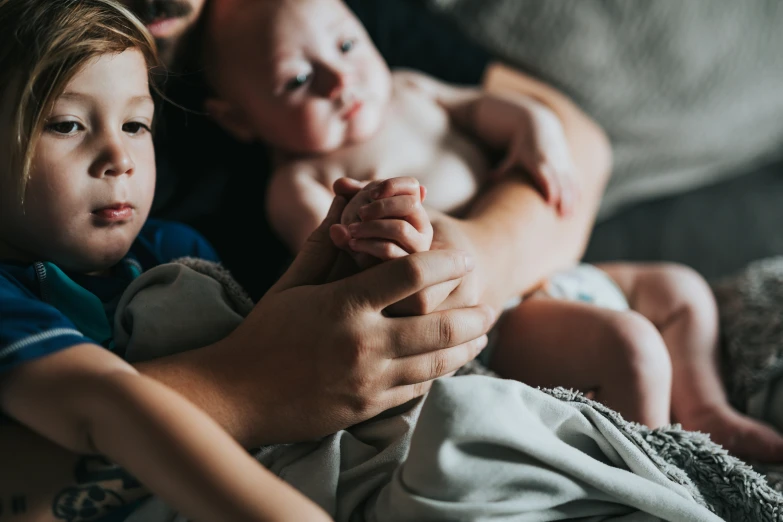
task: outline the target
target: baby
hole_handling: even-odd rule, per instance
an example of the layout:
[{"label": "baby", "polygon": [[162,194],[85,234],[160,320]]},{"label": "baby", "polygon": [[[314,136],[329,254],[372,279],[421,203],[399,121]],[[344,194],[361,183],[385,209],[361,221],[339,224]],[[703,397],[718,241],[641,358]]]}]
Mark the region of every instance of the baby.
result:
[{"label": "baby", "polygon": [[0,178],[0,412],[76,453],[101,453],[125,468],[151,490],[192,518],[211,521],[324,520],[327,516],[311,502],[265,470],[207,415],[167,387],[142,375],[114,353],[112,311],[125,288],[143,270],[183,255],[214,255],[205,241],[183,225],[146,222],[154,194],[155,166],[151,131],[154,107],[149,88],[149,69],[157,64],[155,45],[146,30],[127,10],[108,0],[0,0],[0,162],[4,166]]},{"label": "baby", "polygon": [[[340,225],[333,226],[331,238],[362,266],[431,248],[434,221],[443,213],[462,216],[481,187],[495,177],[518,169],[525,172],[546,200],[566,219],[578,200],[579,188],[563,129],[554,111],[524,91],[494,95],[475,89],[454,87],[412,71],[390,72],[359,22],[340,0],[263,0],[244,4],[241,19],[214,10],[210,44],[206,48],[207,72],[217,95],[206,104],[212,117],[239,140],[268,142],[276,150],[276,168],[269,187],[267,209],[273,227],[295,252],[323,219],[335,193],[351,198]],[[674,419],[689,429],[704,431],[739,456],[762,461],[783,461],[783,438],[772,429],[731,409],[724,392],[717,365],[717,317],[714,299],[705,281],[696,272],[676,264],[615,264],[584,266],[553,276],[533,295],[509,307],[497,326],[488,364],[497,373],[536,386],[565,386],[584,390],[630,419],[658,428]],[[215,31],[216,26],[234,25],[234,30]]]}]

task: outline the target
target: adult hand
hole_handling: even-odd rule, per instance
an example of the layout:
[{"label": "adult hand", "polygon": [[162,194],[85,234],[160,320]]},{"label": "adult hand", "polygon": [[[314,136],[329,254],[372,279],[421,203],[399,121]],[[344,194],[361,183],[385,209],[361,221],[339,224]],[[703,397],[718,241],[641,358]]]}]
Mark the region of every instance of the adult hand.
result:
[{"label": "adult hand", "polygon": [[390,305],[434,285],[463,278],[473,266],[464,252],[445,250],[418,253],[383,263],[357,274],[326,284],[339,252],[329,237],[329,227],[338,222],[346,200],[338,195],[325,221],[312,235],[288,271],[262,299],[243,323],[226,339],[204,350],[214,350],[212,371],[237,423],[232,431],[247,445],[277,442],[288,442],[319,437],[360,422],[425,393],[434,379],[450,373],[474,358],[487,342],[485,334],[494,319],[492,310],[486,306],[464,307],[417,317],[390,317],[381,312]]},{"label": "adult hand", "polygon": [[464,252],[473,259],[474,268],[462,278],[444,282],[440,284],[431,286],[389,307],[389,313],[396,315],[418,315],[476,305],[482,301],[486,280],[482,258],[470,233],[472,224],[468,221],[456,219],[439,212],[430,210],[430,214],[433,230],[432,251],[447,251],[456,250]]}]

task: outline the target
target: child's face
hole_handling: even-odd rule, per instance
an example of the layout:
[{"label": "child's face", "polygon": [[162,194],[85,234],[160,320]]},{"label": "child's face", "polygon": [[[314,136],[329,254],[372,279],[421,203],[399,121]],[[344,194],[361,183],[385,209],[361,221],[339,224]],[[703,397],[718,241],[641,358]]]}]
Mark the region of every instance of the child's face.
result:
[{"label": "child's face", "polygon": [[[339,0],[284,0],[280,2],[261,2],[273,5],[247,12],[246,22],[237,21],[235,27],[214,28],[218,30],[237,30],[236,39],[243,33],[247,39],[241,49],[236,45],[228,63],[221,68],[224,76],[215,83],[224,87],[222,95],[233,107],[235,121],[225,125],[230,131],[237,118],[241,119],[237,134],[240,138],[259,139],[291,152],[326,152],[368,139],[378,130],[387,110],[391,88],[390,71],[360,23]],[[240,26],[246,24],[250,30],[243,32]]]},{"label": "child's face", "polygon": [[119,261],[127,252],[147,217],[152,203],[155,181],[154,151],[150,131],[154,109],[148,86],[147,67],[143,56],[138,50],[128,50],[120,54],[101,56],[83,67],[73,78],[56,101],[34,152],[32,166],[23,204],[18,201],[17,192],[4,186],[0,192],[0,256],[11,256],[25,261],[44,260],[54,261],[64,268],[87,273],[103,270]]}]

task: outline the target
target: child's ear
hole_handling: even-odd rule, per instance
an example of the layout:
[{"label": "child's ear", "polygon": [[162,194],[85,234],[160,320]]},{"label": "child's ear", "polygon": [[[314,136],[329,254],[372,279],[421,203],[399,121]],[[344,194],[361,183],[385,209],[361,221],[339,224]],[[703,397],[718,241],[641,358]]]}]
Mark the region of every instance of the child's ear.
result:
[{"label": "child's ear", "polygon": [[236,108],[233,104],[224,100],[217,98],[208,98],[204,103],[205,109],[209,115],[216,123],[233,136],[240,141],[248,143],[254,141],[255,135],[251,126],[244,113]]}]

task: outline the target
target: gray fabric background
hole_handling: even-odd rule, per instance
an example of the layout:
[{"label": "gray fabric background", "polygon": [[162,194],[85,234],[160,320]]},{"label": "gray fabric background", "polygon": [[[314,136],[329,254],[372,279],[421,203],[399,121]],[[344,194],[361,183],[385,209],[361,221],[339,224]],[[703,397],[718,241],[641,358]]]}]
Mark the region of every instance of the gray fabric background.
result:
[{"label": "gray fabric background", "polygon": [[783,128],[783,4],[778,0],[689,0],[685,2],[608,0],[429,0],[431,5],[454,21],[469,36],[496,55],[560,88],[604,127],[614,145],[615,169],[604,200],[605,212],[651,196],[675,192],[736,174],[745,168],[781,154]]}]

